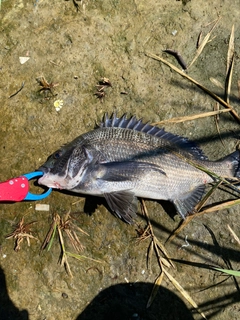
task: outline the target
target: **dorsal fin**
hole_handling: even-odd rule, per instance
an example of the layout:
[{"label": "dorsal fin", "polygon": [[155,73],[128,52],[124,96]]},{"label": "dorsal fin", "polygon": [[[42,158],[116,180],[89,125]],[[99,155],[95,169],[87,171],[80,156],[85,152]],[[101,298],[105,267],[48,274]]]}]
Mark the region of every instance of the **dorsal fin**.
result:
[{"label": "dorsal fin", "polygon": [[205,160],[209,159],[204,155],[202,150],[193,142],[183,137],[167,132],[162,128],[156,127],[158,126],[153,126],[148,123],[142,122],[142,119],[138,119],[134,116],[128,118],[126,114],[119,118],[117,116],[114,112],[110,118],[106,112],[102,121],[99,125],[100,128],[110,128],[108,127],[123,128],[143,132],[150,135],[161,138],[168,142],[173,144],[178,148],[188,152],[198,159]]}]

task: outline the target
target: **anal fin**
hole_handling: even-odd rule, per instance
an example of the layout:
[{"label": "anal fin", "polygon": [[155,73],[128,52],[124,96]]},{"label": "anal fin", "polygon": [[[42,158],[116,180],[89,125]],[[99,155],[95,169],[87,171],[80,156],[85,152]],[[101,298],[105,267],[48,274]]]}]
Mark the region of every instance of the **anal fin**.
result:
[{"label": "anal fin", "polygon": [[205,190],[205,185],[202,185],[198,187],[193,191],[186,194],[180,198],[174,200],[173,202],[176,207],[178,212],[184,220],[186,217],[189,213],[193,213],[194,209],[194,208],[199,201],[201,200]]}]

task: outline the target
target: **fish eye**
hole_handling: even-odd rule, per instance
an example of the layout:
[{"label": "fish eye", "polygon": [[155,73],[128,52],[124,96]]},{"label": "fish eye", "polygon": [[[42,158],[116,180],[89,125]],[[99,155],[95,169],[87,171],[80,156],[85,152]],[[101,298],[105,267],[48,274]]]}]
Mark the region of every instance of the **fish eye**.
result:
[{"label": "fish eye", "polygon": [[54,153],[53,156],[54,159],[58,159],[62,156],[62,152],[60,151],[58,151]]}]

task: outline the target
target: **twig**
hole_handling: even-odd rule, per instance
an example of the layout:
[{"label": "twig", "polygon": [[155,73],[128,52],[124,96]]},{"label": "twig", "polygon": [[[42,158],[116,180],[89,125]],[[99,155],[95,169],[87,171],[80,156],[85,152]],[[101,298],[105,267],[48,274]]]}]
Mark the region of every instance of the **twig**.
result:
[{"label": "twig", "polygon": [[152,125],[156,125],[174,123],[179,123],[187,121],[190,121],[194,120],[211,116],[217,116],[222,113],[230,112],[232,110],[228,109],[221,109],[223,110],[219,110],[207,112],[199,114],[187,116],[181,117],[177,117],[161,121],[154,123],[152,123]]},{"label": "twig", "polygon": [[9,96],[9,98],[11,98],[16,95],[24,88],[25,82],[22,82],[22,84],[20,88],[21,89],[19,89],[14,93]]}]

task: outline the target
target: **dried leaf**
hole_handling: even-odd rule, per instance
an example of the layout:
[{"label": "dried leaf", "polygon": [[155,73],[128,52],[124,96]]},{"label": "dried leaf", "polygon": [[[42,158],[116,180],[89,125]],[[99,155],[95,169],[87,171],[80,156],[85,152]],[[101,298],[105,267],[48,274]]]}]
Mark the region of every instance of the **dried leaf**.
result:
[{"label": "dried leaf", "polygon": [[[221,142],[224,147],[226,147],[223,140],[221,136],[219,125],[219,114],[216,114],[214,118],[217,131],[220,138]],[[219,111],[219,103],[217,102],[214,108],[214,111]]]},{"label": "dried leaf", "polygon": [[175,287],[182,295],[200,314],[204,319],[207,319],[204,314],[200,311],[199,312],[198,305],[196,303],[185,289],[174,279],[172,275],[168,273],[164,268],[163,271]]},{"label": "dried leaf", "polygon": [[232,58],[229,68],[228,73],[226,78],[225,87],[225,99],[228,104],[229,104],[229,99],[231,88],[232,78],[233,70],[234,60],[234,56],[233,54]]},{"label": "dried leaf", "polygon": [[159,248],[164,254],[171,266],[175,268],[175,267],[172,262],[170,257],[167,252],[164,246],[165,245],[162,245],[160,241],[155,237],[155,239],[156,243]]},{"label": "dried leaf", "polygon": [[168,260],[162,257],[161,259],[162,265],[163,265],[168,268],[172,267],[171,266],[175,268],[175,267],[170,259],[168,259]]},{"label": "dried leaf", "polygon": [[151,266],[151,262],[154,246],[154,245],[153,241],[151,241],[148,248],[147,255],[147,267],[149,270]]},{"label": "dried leaf", "polygon": [[222,89],[224,89],[224,87],[221,82],[216,79],[212,77],[210,77],[210,80],[213,84]]},{"label": "dried leaf", "polygon": [[240,246],[240,239],[239,238],[231,228],[228,224],[228,228],[231,233],[236,241],[237,241],[237,242]]},{"label": "dried leaf", "polygon": [[76,254],[66,251],[65,250],[66,255],[76,258],[77,260],[81,260],[85,259],[100,263],[105,263],[105,261],[103,261],[95,259],[82,255]]},{"label": "dried leaf", "polygon": [[228,209],[236,205],[240,204],[240,199],[235,199],[237,200],[230,200],[225,202],[221,204],[215,205],[209,208],[203,210],[198,213],[195,214],[195,216],[201,215],[202,214],[209,213],[215,211],[223,210]]},{"label": "dried leaf", "polygon": [[211,35],[212,32],[216,26],[219,21],[220,17],[219,17],[211,29],[204,38],[198,48],[196,52],[195,56],[192,61],[189,65],[188,68],[189,69],[197,59],[203,50],[205,46],[209,41],[209,39]]},{"label": "dried leaf", "polygon": [[149,308],[154,300],[156,296],[163,279],[164,274],[162,271],[155,281],[151,294],[148,300],[146,308]]},{"label": "dried leaf", "polygon": [[225,86],[225,99],[227,103],[229,103],[230,89],[231,91],[232,76],[234,60],[234,26],[233,24],[229,41],[229,43],[227,57],[226,77]]},{"label": "dried leaf", "polygon": [[233,24],[232,28],[229,41],[228,51],[227,56],[227,60],[226,75],[228,74],[231,66],[234,54],[234,26]]}]

